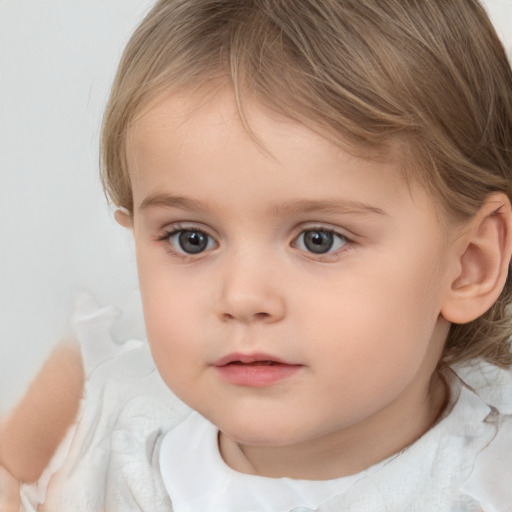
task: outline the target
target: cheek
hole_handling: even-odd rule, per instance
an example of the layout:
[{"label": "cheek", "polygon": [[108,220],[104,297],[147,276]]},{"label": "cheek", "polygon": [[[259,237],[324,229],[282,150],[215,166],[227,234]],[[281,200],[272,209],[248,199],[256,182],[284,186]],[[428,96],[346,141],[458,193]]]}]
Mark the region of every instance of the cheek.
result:
[{"label": "cheek", "polygon": [[201,399],[207,391],[200,386],[202,373],[207,359],[207,347],[202,338],[197,336],[197,320],[190,313],[183,300],[177,300],[172,293],[170,299],[161,297],[161,300],[149,300],[144,307],[144,313],[148,340],[152,355],[159,373],[163,380],[172,391],[185,402],[194,407],[196,401]]},{"label": "cheek", "polygon": [[139,282],[146,321],[148,334],[152,332],[160,332],[167,329],[171,331],[178,330],[184,325],[194,325],[193,318],[200,306],[200,295],[196,287],[198,283],[189,279],[186,268],[184,269],[169,261],[170,256],[162,250],[148,249],[143,248],[138,250],[137,258]]},{"label": "cheek", "polygon": [[193,286],[188,286],[178,277],[170,275],[168,271],[158,265],[146,265],[145,259],[139,259],[139,278],[148,340],[157,366],[164,380],[170,385],[172,380],[185,378],[194,366],[186,363],[203,349],[200,345],[200,340],[195,331],[199,329],[197,321],[198,315],[203,315],[201,298]]},{"label": "cheek", "polygon": [[[307,339],[318,339],[318,354],[330,365],[333,376],[343,370],[345,384],[356,383],[359,379],[372,378],[393,379],[395,374],[401,374],[406,378],[417,370],[429,346],[439,314],[438,290],[431,285],[438,280],[436,267],[428,263],[408,265],[391,258],[381,262],[378,266],[363,265],[364,271],[360,269],[348,272],[328,291],[320,292],[314,304],[309,301],[310,321],[304,323],[303,330],[307,332]],[[307,297],[303,307],[307,307]]]}]

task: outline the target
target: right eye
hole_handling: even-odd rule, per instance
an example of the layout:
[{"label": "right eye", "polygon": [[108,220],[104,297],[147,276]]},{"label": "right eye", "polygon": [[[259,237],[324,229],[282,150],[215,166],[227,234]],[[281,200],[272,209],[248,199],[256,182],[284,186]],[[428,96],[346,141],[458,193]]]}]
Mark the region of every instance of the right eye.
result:
[{"label": "right eye", "polygon": [[189,255],[195,255],[211,249],[215,248],[216,244],[213,238],[203,231],[195,229],[178,229],[168,233],[161,239],[166,239],[173,249],[179,253]]},{"label": "right eye", "polygon": [[318,255],[322,255],[330,253],[334,253],[345,247],[350,242],[345,236],[328,229],[318,228],[320,229],[308,229],[303,231],[299,236],[295,242],[296,247],[303,251]]}]

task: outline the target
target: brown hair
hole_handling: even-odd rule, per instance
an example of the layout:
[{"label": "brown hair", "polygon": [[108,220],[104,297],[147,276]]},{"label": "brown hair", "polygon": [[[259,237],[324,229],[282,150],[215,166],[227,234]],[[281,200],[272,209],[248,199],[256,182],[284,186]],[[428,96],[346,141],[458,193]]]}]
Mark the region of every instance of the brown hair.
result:
[{"label": "brown hair", "polygon": [[[244,121],[244,93],[257,98],[262,104],[317,130],[336,142],[368,155],[383,154],[393,140],[402,149],[400,161],[407,177],[424,185],[449,219],[467,219],[474,215],[490,192],[503,191],[512,199],[512,72],[503,48],[485,12],[477,0],[159,0],[133,35],[121,60],[104,119],[102,139],[102,176],[105,190],[115,204],[132,211],[132,193],[126,161],[126,136],[131,125],[153,101],[172,89],[200,87],[219,79],[232,85]],[[505,367],[511,363],[509,342],[512,326],[509,309],[512,293],[510,277],[500,298],[488,312],[470,324],[452,325],[442,362],[451,363],[481,357]]]}]

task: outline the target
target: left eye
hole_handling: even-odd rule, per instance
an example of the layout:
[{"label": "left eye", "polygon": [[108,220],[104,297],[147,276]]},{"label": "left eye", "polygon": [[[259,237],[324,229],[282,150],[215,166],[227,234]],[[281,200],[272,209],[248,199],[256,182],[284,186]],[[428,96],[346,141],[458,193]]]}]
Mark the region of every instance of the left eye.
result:
[{"label": "left eye", "polygon": [[332,231],[319,229],[312,229],[301,232],[294,245],[299,249],[315,254],[324,254],[338,250],[347,244],[348,240],[343,236]]},{"label": "left eye", "polygon": [[199,230],[194,230],[179,230],[169,234],[168,238],[170,245],[172,245],[174,249],[181,253],[192,255],[199,254],[207,250],[209,250],[215,247],[215,242],[209,235]]}]

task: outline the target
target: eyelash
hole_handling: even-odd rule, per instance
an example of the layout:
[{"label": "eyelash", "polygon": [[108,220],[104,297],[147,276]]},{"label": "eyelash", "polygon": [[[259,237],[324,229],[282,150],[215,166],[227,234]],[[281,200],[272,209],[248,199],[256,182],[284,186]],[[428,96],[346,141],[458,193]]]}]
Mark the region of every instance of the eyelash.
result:
[{"label": "eyelash", "polygon": [[[331,228],[323,226],[309,226],[300,231],[299,235],[295,237],[292,245],[308,255],[308,257],[324,261],[336,259],[344,252],[350,248],[355,243],[349,237]],[[308,251],[297,247],[298,241],[304,237],[308,233],[323,233],[334,237],[343,242],[343,245],[332,251],[332,245],[326,253],[316,253],[313,251]],[[335,244],[334,240],[332,244]]]},{"label": "eyelash", "polygon": [[[194,258],[195,254],[178,250],[170,241],[171,238],[177,235],[188,232],[202,235],[206,237],[210,240],[214,240],[215,239],[204,230],[193,226],[188,226],[180,224],[176,224],[171,228],[165,230],[163,234],[157,237],[157,241],[164,243],[166,250],[174,256],[184,259]],[[206,251],[202,251],[196,254],[199,255],[203,254]]]},{"label": "eyelash", "polygon": [[[345,235],[333,229],[322,226],[310,226],[312,227],[303,228],[297,236],[295,236],[291,245],[295,248],[313,258],[320,260],[334,259],[339,257],[340,253],[345,251],[352,245],[354,245],[354,241],[349,238]],[[192,259],[202,255],[212,249],[212,247],[206,248],[194,254],[177,249],[177,243],[172,243],[170,239],[176,236],[187,232],[202,235],[208,239],[207,243],[210,244],[211,240],[217,246],[218,246],[213,237],[204,230],[193,226],[188,226],[176,223],[173,227],[166,230],[162,234],[157,237],[157,241],[164,243],[166,250],[174,256],[184,259]],[[315,232],[329,235],[334,237],[343,242],[342,246],[333,251],[331,250],[332,246],[324,253],[317,253],[298,247],[299,241],[308,233],[315,233]]]}]

